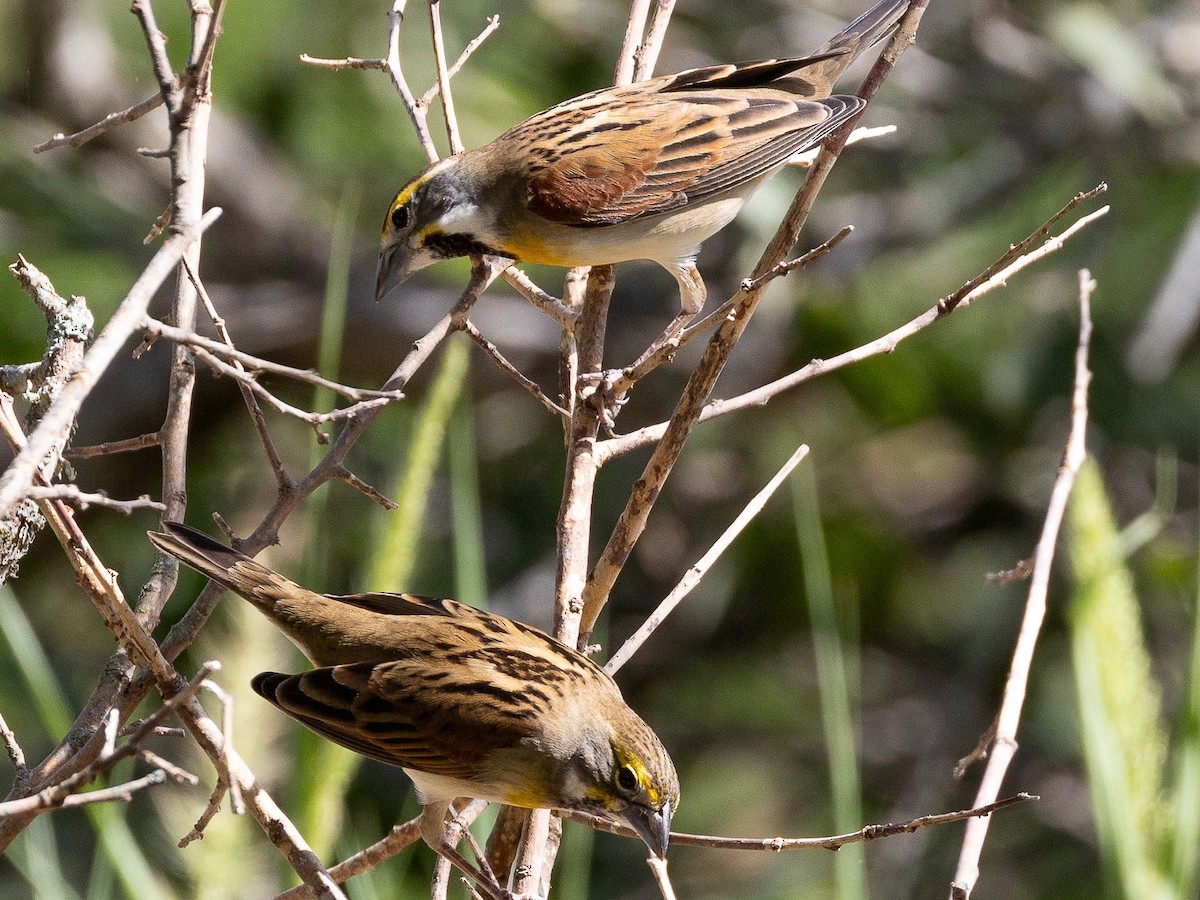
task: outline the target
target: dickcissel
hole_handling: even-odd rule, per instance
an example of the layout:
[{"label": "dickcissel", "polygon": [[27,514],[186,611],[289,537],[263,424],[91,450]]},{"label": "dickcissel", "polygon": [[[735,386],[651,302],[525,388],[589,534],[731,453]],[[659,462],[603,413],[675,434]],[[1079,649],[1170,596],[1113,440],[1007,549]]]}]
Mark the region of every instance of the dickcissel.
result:
[{"label": "dickcissel", "polygon": [[383,224],[377,274],[376,299],[416,271],[443,259],[475,254],[568,267],[647,259],[662,265],[679,281],[681,312],[651,349],[674,337],[702,308],[707,290],[694,262],[701,243],[730,222],[748,197],[794,155],[816,145],[864,107],[859,97],[831,95],[835,81],[857,56],[890,32],[907,8],[907,0],[882,0],[809,57],[700,68],[628,85],[605,88],[565,101],[520,123],[486,145],[437,161],[406,184],[394,197]]},{"label": "dickcissel", "polygon": [[255,692],[321,736],[361,754],[404,769],[416,787],[422,803],[421,835],[432,848],[479,875],[443,838],[444,818],[454,798],[471,797],[519,807],[584,811],[629,824],[658,857],[666,853],[671,818],[679,799],[679,782],[670,756],[652,729],[625,703],[615,682],[588,658],[533,627],[450,600],[389,593],[322,595],[305,588],[197,530],[178,523],[165,523],[166,531],[148,533],[153,545],[251,602],[319,668],[294,675],[262,673],[251,681]]}]

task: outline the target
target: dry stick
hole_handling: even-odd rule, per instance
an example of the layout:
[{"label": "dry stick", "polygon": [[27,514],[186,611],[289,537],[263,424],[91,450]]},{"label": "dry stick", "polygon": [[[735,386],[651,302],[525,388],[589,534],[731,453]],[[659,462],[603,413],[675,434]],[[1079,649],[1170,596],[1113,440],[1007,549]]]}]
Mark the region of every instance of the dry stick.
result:
[{"label": "dry stick", "polygon": [[668,876],[666,858],[651,856],[646,860],[660,892],[664,900],[675,900],[676,896]]},{"label": "dry stick", "polygon": [[118,352],[137,328],[152,297],[182,257],[187,248],[222,212],[214,207],[203,218],[197,232],[173,234],[150,261],[85,355],[82,368],[65,387],[29,438],[25,447],[13,460],[0,479],[0,515],[6,514],[32,484],[34,472],[40,467],[46,454],[71,428],[82,404]]},{"label": "dry stick", "polygon": [[[847,225],[829,239],[796,258],[780,262],[758,278],[747,278],[736,293],[715,310],[681,332],[678,341],[678,347],[682,347],[726,317],[744,301],[746,293],[759,288],[776,278],[785,276],[812,263],[826,255],[854,231],[853,226]],[[660,353],[651,357],[636,371],[629,376],[630,382],[634,381],[669,358],[675,351],[665,347]],[[622,380],[615,385],[618,391],[627,386]]]},{"label": "dry stick", "polygon": [[[1097,219],[1107,214],[1110,208],[1106,206],[1082,217],[1058,235],[1049,239],[1036,250],[1022,254],[1022,248],[1028,247],[1082,200],[1094,196],[1094,191],[1079,195],[1035,232],[1013,247],[983,272],[918,316],[896,329],[872,341],[834,357],[816,360],[790,374],[737,397],[714,400],[705,407],[700,418],[702,422],[750,407],[763,406],[774,397],[812,379],[874,356],[891,353],[901,342],[990,291],[1006,285],[1007,280],[1034,262],[1060,249],[1065,242]],[[602,442],[598,448],[598,455],[602,463],[661,439],[669,423],[660,423]]]},{"label": "dry stick", "polygon": [[463,148],[452,96],[449,87],[450,77],[447,68],[444,42],[440,14],[440,0],[429,0],[430,25],[439,92],[443,110],[448,139],[452,154],[461,152]]},{"label": "dry stick", "polygon": [[[263,412],[249,385],[238,382],[238,388],[248,412],[278,486],[284,486],[290,483],[290,477],[267,426]],[[217,311],[215,305],[197,274],[190,266],[185,265],[185,270],[192,281],[222,343],[230,349],[234,349],[232,338],[227,329],[225,320]],[[235,361],[235,367],[241,369],[243,364]]]},{"label": "dry stick", "polygon": [[221,338],[218,342],[200,335],[194,331],[169,325],[148,316],[142,326],[152,336],[204,349],[221,358],[241,365],[251,372],[263,372],[278,375],[327,389],[355,401],[371,399],[401,400],[404,396],[402,392],[353,387],[324,378],[313,368],[301,369],[278,363],[237,350],[225,327],[224,319],[217,314],[199,280],[194,278],[194,283],[200,291],[200,295],[208,308]]},{"label": "dry stick", "polygon": [[[483,30],[465,46],[457,59],[447,70],[447,80],[451,79],[458,73],[469,58],[475,51],[499,26],[499,15],[493,15],[488,18],[487,23]],[[440,93],[441,87],[439,82],[435,82],[418,101],[423,106],[428,106]]]},{"label": "dry stick", "polygon": [[388,392],[389,395],[366,400],[344,407],[321,413],[310,412],[282,401],[260,384],[253,374],[247,372],[236,364],[228,364],[206,349],[196,345],[191,349],[196,358],[202,361],[216,372],[227,376],[264,400],[277,411],[315,426],[321,424],[354,418],[365,410],[383,406],[400,397],[396,392]]},{"label": "dry stick", "polygon": [[534,397],[543,407],[556,416],[568,420],[571,415],[547,396],[536,382],[526,376],[504,357],[497,346],[485,337],[469,319],[465,324],[464,331],[493,361],[503,371],[507,374],[520,386]]},{"label": "dry stick", "polygon": [[[614,85],[628,84],[634,80],[635,67],[638,61],[638,51],[645,28],[651,0],[633,0],[622,42],[618,55],[618,59],[614,74]],[[656,60],[650,60],[651,68]]]},{"label": "dry stick", "polygon": [[772,478],[745,507],[708,551],[687,572],[636,632],[630,636],[604,666],[604,670],[611,675],[615,674],[633,655],[683,599],[690,593],[721,555],[743,530],[761,511],[773,494],[809,451],[808,445],[801,445]]},{"label": "dry stick", "polygon": [[[111,747],[112,742],[106,737],[104,750],[95,760],[69,777],[29,797],[0,803],[0,817],[26,814],[38,810],[46,810],[62,806],[76,790],[112,768],[121,761],[137,752],[140,742],[150,735],[156,725],[194,696],[208,677],[220,668],[220,664],[214,660],[204,664],[196,676],[149,716],[121,747]],[[108,718],[115,722],[111,714],[117,711],[112,709]]]},{"label": "dry stick", "polygon": [[[344,883],[352,877],[370,870],[421,840],[420,831],[420,816],[392,828],[387,836],[329,869],[339,883]],[[463,821],[469,826],[488,805],[486,801],[474,800],[455,816],[455,821]],[[313,895],[306,885],[300,885],[276,896],[275,900],[306,900]]]},{"label": "dry stick", "polygon": [[[557,543],[558,549],[553,636],[569,645],[578,642],[582,592],[586,581],[591,529],[591,513],[597,469],[593,456],[601,422],[595,409],[577,399],[572,411],[567,438],[567,455],[563,494],[557,521]],[[574,335],[575,357],[567,363],[577,375],[601,371],[608,309],[614,284],[613,266],[592,267],[584,289],[582,309]],[[517,893],[546,892],[555,853],[546,843],[553,838],[555,845],[562,830],[559,822],[552,824],[549,810],[535,810],[529,813],[514,886]],[[579,398],[582,382],[577,379],[570,389],[574,397]]]},{"label": "dry stick", "polygon": [[[585,588],[581,635],[585,642],[647,522],[648,516],[702,411],[725,364],[759,303],[765,286],[746,292],[745,300],[718,328],[684,389],[684,393],[634,488]],[[780,262],[797,238],[818,193],[841,150],[854,122],[853,118],[829,139],[807,176],[777,232],[751,276],[758,279]],[[914,0],[888,45],[872,69],[858,95],[865,100],[872,98],[905,46],[911,43],[925,3]]]},{"label": "dry stick", "polygon": [[84,510],[93,505],[107,508],[129,515],[136,509],[148,508],[161,511],[166,509],[164,504],[151,499],[147,494],[131,500],[119,500],[111,498],[104,492],[85,492],[74,485],[65,483],[46,486],[35,485],[28,490],[27,497],[34,500],[60,500],[75,505]]},{"label": "dry stick", "polygon": [[80,131],[69,135],[58,133],[42,143],[34,146],[33,151],[39,153],[63,146],[77,148],[96,137],[109,131],[121,124],[133,122],[162,105],[164,96],[160,93],[156,94],[124,110],[112,113],[103,119]]},{"label": "dry stick", "polygon": [[675,0],[657,0],[646,36],[636,52],[636,63],[633,75],[633,81],[640,81],[650,77],[661,49],[675,4]]},{"label": "dry stick", "polygon": [[[1022,792],[983,806],[960,811],[922,816],[905,822],[869,825],[857,831],[840,835],[812,838],[742,838],[670,832],[671,846],[691,846],[712,849],[778,852],[821,849],[835,851],[846,845],[911,833],[925,827],[940,825],[987,816],[994,812],[1019,804],[1040,799],[1038,796]],[[564,817],[597,830],[635,838],[637,834],[627,826],[611,820],[580,812],[565,812]]]},{"label": "dry stick", "polygon": [[[997,721],[995,741],[976,798],[977,805],[987,803],[996,797],[1017,748],[1016,737],[1038,636],[1046,614],[1048,586],[1057,538],[1075,477],[1086,457],[1086,438],[1088,391],[1091,378],[1088,361],[1091,332],[1090,298],[1097,285],[1087,270],[1080,270],[1079,278],[1080,328],[1075,360],[1075,381],[1072,399],[1071,426],[1062,461],[1051,495],[1041,535],[1037,547],[1025,613],[1017,639]],[[968,823],[950,892],[950,900],[968,900],[979,876],[979,864],[990,821],[980,819]]]},{"label": "dry stick", "polygon": [[0,739],[3,743],[6,751],[15,771],[15,777],[18,782],[23,781],[28,771],[24,753],[15,734],[8,725],[4,717],[0,714]]},{"label": "dry stick", "polygon": [[132,438],[118,440],[90,446],[68,448],[63,455],[69,459],[86,459],[125,452],[129,452],[160,445],[158,433],[148,433]]}]

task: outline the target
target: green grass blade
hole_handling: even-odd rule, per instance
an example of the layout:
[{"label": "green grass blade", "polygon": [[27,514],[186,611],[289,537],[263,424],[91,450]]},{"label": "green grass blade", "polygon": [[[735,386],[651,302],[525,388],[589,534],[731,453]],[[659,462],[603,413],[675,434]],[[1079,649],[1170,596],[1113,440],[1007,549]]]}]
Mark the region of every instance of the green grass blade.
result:
[{"label": "green grass blade", "polygon": [[438,370],[414,427],[397,492],[398,509],[386,513],[367,581],[368,590],[399,590],[411,580],[429,492],[440,458],[449,422],[467,376],[469,364],[469,347],[464,341],[450,340],[445,346]]},{"label": "green grass blade", "polygon": [[1083,750],[1102,854],[1115,887],[1118,883],[1125,896],[1148,900],[1173,896],[1163,872],[1167,848],[1162,777],[1168,743],[1160,719],[1161,700],[1158,685],[1153,679],[1133,583],[1120,552],[1120,540],[1096,465],[1089,460],[1078,473],[1070,508],[1070,549],[1076,583],[1069,624],[1082,728]]},{"label": "green grass blade", "polygon": [[[344,819],[344,796],[361,763],[356,754],[307,732],[297,734],[298,771],[302,773],[320,773],[320,777],[306,777],[297,782],[297,825],[317,854],[324,859],[336,844]],[[361,199],[361,187],[352,181],[344,188],[332,233],[317,355],[317,369],[326,378],[337,380],[340,376],[340,360],[344,339],[350,268],[355,244],[355,222]],[[304,584],[319,585],[327,583],[328,530],[314,527],[305,553],[303,578]],[[313,522],[328,522],[329,491],[316,491],[309,502]],[[318,386],[314,389],[312,408],[318,410],[331,408],[337,399],[330,389]],[[314,443],[310,455],[310,467],[316,465],[327,451]]]},{"label": "green grass blade", "polygon": [[[1190,672],[1182,704],[1178,740],[1177,771],[1175,793],[1173,798],[1174,816],[1174,837],[1172,851],[1172,881],[1178,897],[1193,897],[1197,895],[1200,864],[1200,615],[1194,615]],[[1195,609],[1200,612],[1200,595]]]},{"label": "green grass blade", "polygon": [[456,405],[449,424],[448,461],[450,476],[454,573],[457,599],[478,607],[485,607],[487,591],[486,564],[472,402],[469,395],[464,393]]},{"label": "green grass blade", "polygon": [[35,900],[80,900],[80,896],[62,877],[63,868],[58,851],[51,822],[47,816],[40,816],[32,821],[22,834],[21,838],[13,843],[4,856],[21,875],[30,887],[30,896]]},{"label": "green grass blade", "polygon": [[[839,631],[826,546],[819,510],[819,501],[813,465],[800,465],[794,475],[794,520],[802,560],[805,590],[811,621],[823,726],[830,772],[834,828],[839,833],[854,831],[863,825],[856,722],[858,675],[858,659],[853,650],[847,654]],[[834,858],[837,897],[843,900],[866,900],[865,852],[860,844],[841,848]]]}]

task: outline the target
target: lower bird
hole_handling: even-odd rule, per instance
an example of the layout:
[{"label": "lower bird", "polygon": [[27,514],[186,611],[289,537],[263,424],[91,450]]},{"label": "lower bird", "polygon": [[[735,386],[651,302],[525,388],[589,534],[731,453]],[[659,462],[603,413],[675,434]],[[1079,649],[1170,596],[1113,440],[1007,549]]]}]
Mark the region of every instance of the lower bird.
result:
[{"label": "lower bird", "polygon": [[165,532],[149,532],[152,544],[252,603],[319,668],[298,674],[261,673],[252,680],[254,691],[319,735],[365,756],[402,768],[413,781],[422,803],[421,834],[430,846],[479,880],[481,889],[498,898],[506,894],[444,841],[444,822],[452,800],[466,796],[519,807],[582,811],[629,824],[656,856],[664,856],[680,791],[675,768],[658,736],[624,701],[615,682],[589,659],[533,627],[450,600],[391,593],[323,595],[309,590],[191,527],[168,521]]},{"label": "lower bird", "polygon": [[378,300],[414,272],[442,259],[471,255],[490,255],[517,261],[572,267],[646,259],[664,266],[679,282],[681,312],[631,369],[675,337],[703,306],[707,291],[695,263],[700,244],[730,222],[749,196],[795,155],[818,144],[864,108],[859,97],[832,94],[835,82],[856,57],[890,33],[908,6],[907,0],[881,0],[810,56],[694,69],[627,85],[604,88],[558,104],[522,122],[485,145],[436,162],[408,182],[394,197],[383,223],[375,292]]}]

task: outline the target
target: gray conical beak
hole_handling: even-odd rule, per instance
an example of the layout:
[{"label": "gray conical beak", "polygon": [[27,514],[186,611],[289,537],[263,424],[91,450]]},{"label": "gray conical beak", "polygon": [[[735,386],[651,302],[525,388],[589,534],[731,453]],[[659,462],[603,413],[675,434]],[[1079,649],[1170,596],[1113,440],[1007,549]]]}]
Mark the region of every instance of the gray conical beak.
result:
[{"label": "gray conical beak", "polygon": [[381,249],[378,257],[375,298],[378,303],[394,287],[401,283],[408,275],[403,259],[397,259],[406,255],[400,252],[402,248],[400,244],[394,244]]},{"label": "gray conical beak", "polygon": [[631,807],[622,814],[625,819],[646,844],[654,856],[664,859],[669,841],[672,811],[670,801],[666,801],[659,810],[651,810],[644,807]]}]

